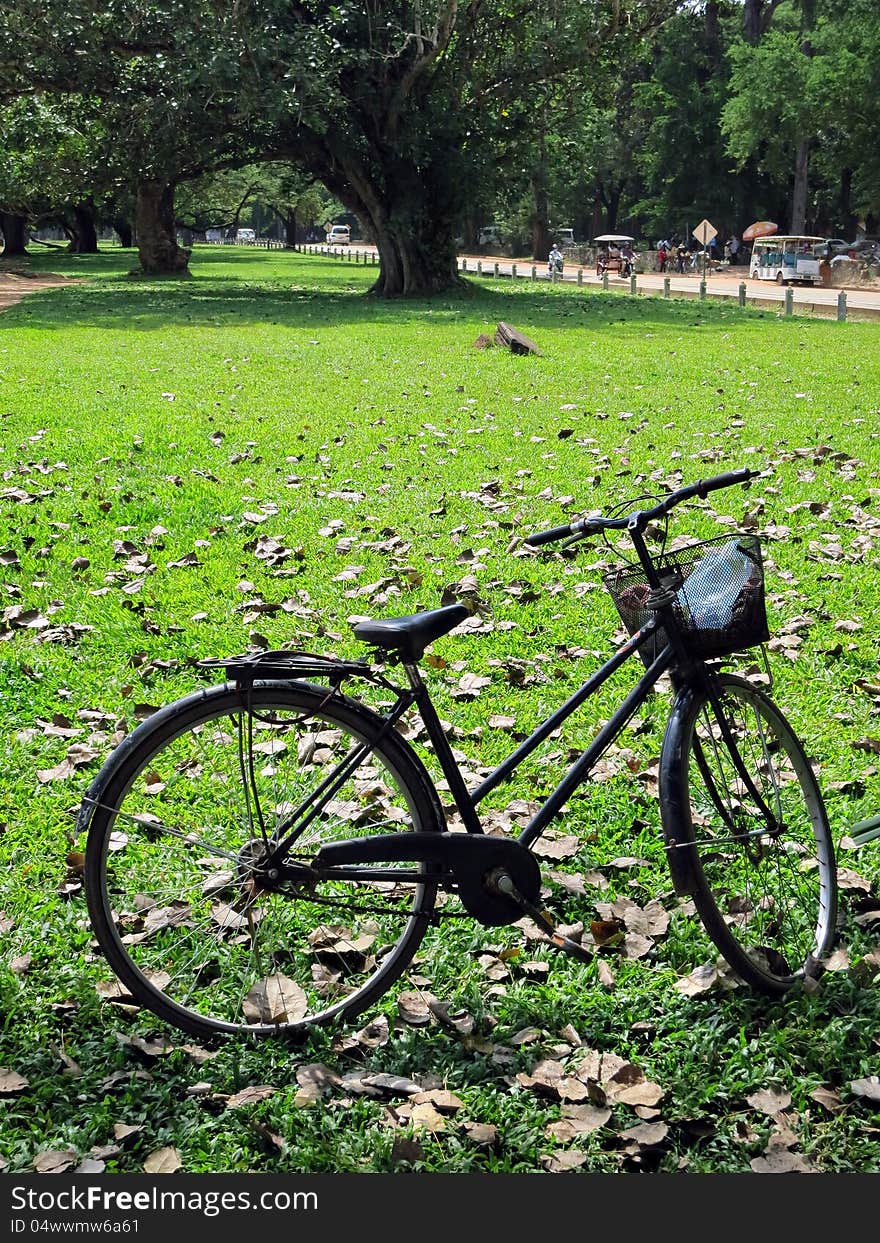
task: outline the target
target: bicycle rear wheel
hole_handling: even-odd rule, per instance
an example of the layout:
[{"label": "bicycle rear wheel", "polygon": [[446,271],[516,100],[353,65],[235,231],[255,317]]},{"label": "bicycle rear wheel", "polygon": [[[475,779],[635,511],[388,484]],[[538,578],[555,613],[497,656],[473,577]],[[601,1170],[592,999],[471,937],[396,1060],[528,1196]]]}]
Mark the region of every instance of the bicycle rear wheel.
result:
[{"label": "bicycle rear wheel", "polygon": [[[443,815],[426,770],[393,730],[377,741],[381,721],[368,709],[316,685],[265,682],[241,693],[231,685],[200,691],[164,708],[134,731],[108,759],[85,799],[92,806],[85,865],[86,895],[93,929],[105,956],[131,996],[174,1025],[192,1033],[239,1032],[257,1036],[290,1034],[326,1020],[351,1018],[382,995],[403,972],[422,940],[436,895],[436,884],[428,881],[285,883],[274,888],[256,879],[261,857],[292,820],[305,825],[287,862],[308,862],[324,842],[385,832],[441,831]],[[304,808],[323,782],[325,787],[311,822]]]},{"label": "bicycle rear wheel", "polygon": [[661,765],[661,810],[673,876],[690,892],[707,934],[736,973],[755,988],[779,995],[813,971],[830,950],[836,931],[837,889],[834,849],[822,797],[803,747],[779,709],[764,692],[739,677],[722,674],[715,681],[735,753],[731,750],[705,689],[691,684],[678,699],[665,735]]}]

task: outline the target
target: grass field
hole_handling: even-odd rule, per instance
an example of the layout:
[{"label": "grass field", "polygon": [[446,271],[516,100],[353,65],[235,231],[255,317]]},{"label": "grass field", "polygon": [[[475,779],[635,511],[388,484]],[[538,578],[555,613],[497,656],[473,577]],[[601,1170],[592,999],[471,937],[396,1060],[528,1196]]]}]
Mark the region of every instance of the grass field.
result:
[{"label": "grass field", "polygon": [[[258,250],[197,248],[189,281],[131,278],[132,253],[42,257],[34,266],[84,278],[83,283],[32,296],[0,317],[0,503],[0,699],[5,713],[0,781],[0,990],[0,1167],[140,1171],[156,1151],[188,1171],[758,1171],[773,1169],[876,1172],[880,1167],[879,846],[847,851],[848,826],[880,809],[878,607],[880,353],[877,326],[783,317],[728,306],[486,281],[460,296],[425,303],[385,304],[365,296],[371,273],[353,264]],[[316,1032],[303,1047],[222,1041],[205,1048],[151,1017],[102,1002],[96,986],[109,975],[90,940],[71,817],[110,743],[156,707],[205,682],[195,661],[267,644],[357,654],[350,619],[413,612],[465,592],[485,602],[481,627],[437,641],[431,685],[469,773],[490,767],[609,652],[619,623],[599,578],[609,551],[595,543],[573,559],[524,551],[521,537],[574,516],[741,465],[761,469],[761,479],[686,510],[674,529],[709,538],[743,522],[766,538],[774,691],[814,758],[841,854],[841,947],[817,990],[773,1003],[741,987],[682,992],[681,982],[715,955],[690,921],[676,918],[641,958],[610,950],[584,966],[508,929],[486,930],[464,920],[429,936],[403,984],[351,1029]],[[546,868],[587,879],[582,897],[553,882],[546,896],[565,924],[586,920],[614,894],[676,906],[670,885],[643,881],[631,862],[655,848],[658,816],[651,778],[669,699],[636,721],[603,782],[573,801]],[[514,821],[556,772],[547,754],[491,800]],[[503,319],[535,339],[540,357],[473,347]],[[572,725],[566,746],[582,744],[621,696],[621,677]],[[609,1081],[622,1063],[634,1063],[652,1089],[624,1098]],[[579,1076],[605,1082],[606,1105],[558,1086]],[[441,1023],[411,995],[428,992],[447,1004],[457,1023]],[[365,1087],[367,1071],[405,1077],[410,1086]],[[488,680],[468,690],[466,671]],[[314,1065],[328,1068],[316,1093]]]}]

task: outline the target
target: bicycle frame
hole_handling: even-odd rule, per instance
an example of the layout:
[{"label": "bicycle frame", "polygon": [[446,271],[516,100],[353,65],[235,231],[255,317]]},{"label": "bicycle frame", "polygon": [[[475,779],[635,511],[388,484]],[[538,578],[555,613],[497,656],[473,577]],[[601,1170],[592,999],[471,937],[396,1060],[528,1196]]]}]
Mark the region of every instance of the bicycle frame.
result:
[{"label": "bicycle frame", "polygon": [[[468,790],[417,664],[403,666],[410,685],[396,688],[397,700],[383,717],[383,734],[391,729],[411,706],[417,707],[435,755],[467,833],[484,834],[477,807],[489,793],[512,776],[526,758],[603,685],[605,681],[637,653],[642,644],[650,640],[662,623],[656,616],[621,645],[604,664],[589,677],[571,697],[535,728],[532,733],[472,791]],[[541,836],[576,788],[586,780],[591,770],[646,699],[659,679],[669,670],[675,659],[671,645],[666,644],[582,754],[572,765],[516,839],[526,849]],[[312,810],[307,819],[300,819],[306,808],[297,808],[279,828],[281,836],[273,853],[273,863],[282,864],[310,819],[320,810],[321,802],[332,797],[334,783],[345,779],[349,764],[357,765],[370,748],[366,743],[339,766],[319,791],[320,801],[311,801]],[[404,879],[400,870],[357,869],[363,880]]]}]

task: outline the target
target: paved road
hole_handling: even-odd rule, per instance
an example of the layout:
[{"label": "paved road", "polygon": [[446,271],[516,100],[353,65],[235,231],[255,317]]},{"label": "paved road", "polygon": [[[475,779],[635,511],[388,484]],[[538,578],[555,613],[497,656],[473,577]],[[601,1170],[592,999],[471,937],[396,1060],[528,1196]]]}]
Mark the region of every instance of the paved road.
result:
[{"label": "paved road", "polygon": [[[839,293],[845,292],[847,318],[880,316],[880,287],[874,289],[800,286],[781,287],[772,282],[748,279],[746,266],[733,271],[710,275],[706,279],[706,296],[738,298],[740,284],[745,283],[747,302],[784,305],[786,294],[790,288],[795,311],[833,317],[837,315]],[[510,275],[514,265],[517,276],[531,278],[532,261],[528,259],[519,262],[491,257],[480,257],[483,274],[494,274],[494,263],[498,263],[499,275]],[[700,297],[700,274],[680,275],[669,272],[670,295]],[[652,272],[636,275],[637,291],[663,294],[665,275]],[[608,288],[626,292],[630,291],[630,280],[609,272]],[[594,268],[583,267],[580,281],[585,285],[602,287],[602,279],[596,275]],[[567,284],[578,284],[578,266],[567,263],[562,281]],[[467,271],[476,272],[477,256],[462,256],[467,262]],[[536,269],[537,279],[547,280],[546,264],[537,264]]]},{"label": "paved road", "polygon": [[[869,289],[850,287],[844,289],[803,286],[780,287],[772,282],[748,279],[746,267],[708,276],[706,280],[706,296],[738,299],[740,283],[745,283],[747,303],[784,306],[786,294],[790,287],[794,312],[834,318],[838,313],[838,296],[843,291],[846,296],[846,316],[851,319],[873,319],[880,316],[880,287]],[[515,267],[517,278],[531,279],[533,265],[538,280],[547,281],[547,264],[533,264],[531,258],[513,259],[488,255],[459,255],[459,261],[468,273],[476,274],[480,263],[483,276],[494,276],[496,263],[499,276],[511,276]],[[698,274],[681,275],[668,273],[671,296],[699,297],[701,279]],[[562,280],[566,284],[602,287],[602,279],[596,275],[594,267],[583,267],[579,283],[577,265],[567,262]],[[664,275],[652,272],[636,275],[637,291],[663,294]],[[609,273],[608,289],[629,293],[631,280]],[[375,248],[356,244],[350,247],[333,248],[341,254],[350,249],[371,256],[375,255]]]}]

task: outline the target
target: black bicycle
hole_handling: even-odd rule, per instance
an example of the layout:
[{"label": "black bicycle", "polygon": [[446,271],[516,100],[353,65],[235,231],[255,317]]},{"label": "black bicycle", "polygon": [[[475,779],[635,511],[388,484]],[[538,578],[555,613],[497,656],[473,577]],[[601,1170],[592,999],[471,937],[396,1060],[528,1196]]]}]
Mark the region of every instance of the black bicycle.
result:
[{"label": "black bicycle", "polygon": [[[626,532],[637,556],[605,577],[629,636],[598,670],[475,788],[468,789],[418,667],[427,647],[470,615],[461,603],[405,617],[359,622],[353,629],[378,657],[359,661],[281,650],[200,662],[225,671],[227,681],[171,703],[140,724],[109,756],[84,797],[77,827],[88,832],[84,881],[94,934],[126,995],[188,1032],[294,1033],[326,1020],[349,1020],[384,994],[411,962],[429,926],[456,911],[492,928],[530,918],[553,945],[588,960],[591,944],[561,933],[541,900],[542,874],[533,847],[665,674],[674,689],[658,767],[663,847],[676,894],[690,896],[709,937],[741,980],[774,995],[819,972],[834,939],[837,900],[834,850],[820,790],[801,743],[765,690],[724,668],[725,658],[768,639],[761,543],[753,534],[734,534],[675,550],[667,537],[666,516],[679,503],[749,480],[759,472],[738,470],[681,488],[630,512],[588,518],[528,537],[528,545],[571,544],[607,532]],[[517,837],[485,833],[477,807],[622,666],[636,656],[644,667],[635,683]],[[435,781],[403,731],[408,710],[417,709],[464,831],[449,831]],[[353,683],[370,684],[374,707],[343,691]]]}]

